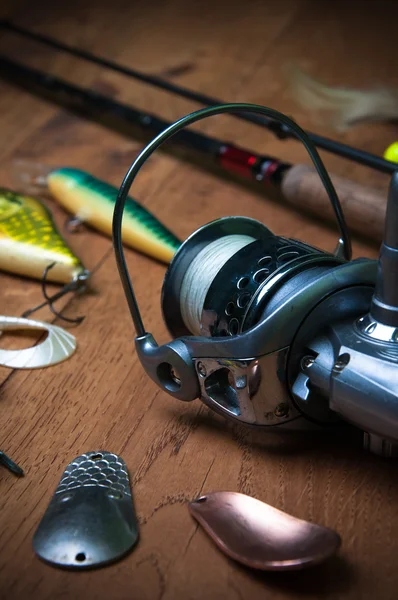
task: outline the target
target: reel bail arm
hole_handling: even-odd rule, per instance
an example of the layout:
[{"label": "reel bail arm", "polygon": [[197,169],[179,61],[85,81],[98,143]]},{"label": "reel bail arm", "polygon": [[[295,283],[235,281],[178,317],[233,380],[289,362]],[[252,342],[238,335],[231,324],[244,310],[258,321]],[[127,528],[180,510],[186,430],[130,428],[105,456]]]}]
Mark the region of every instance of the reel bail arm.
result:
[{"label": "reel bail arm", "polygon": [[[121,185],[115,205],[112,232],[116,260],[120,276],[137,336],[137,344],[140,349],[140,359],[148,374],[167,392],[178,397],[180,393],[175,387],[175,381],[171,375],[166,383],[164,377],[159,377],[159,373],[165,374],[166,368],[162,366],[164,362],[164,353],[169,349],[168,358],[179,356],[176,365],[174,361],[167,363],[169,374],[180,367],[185,372],[190,370],[190,377],[197,377],[192,362],[189,368],[185,358],[168,343],[160,349],[152,336],[146,332],[134,291],[127,269],[122,242],[122,222],[124,206],[132,184],[140,169],[153,152],[165,142],[183,128],[207,117],[224,113],[249,112],[263,115],[273,119],[283,124],[291,130],[304,144],[322,181],[334,209],[340,232],[339,253],[343,249],[344,257],[349,260],[351,256],[351,243],[339,200],[329,176],[314,145],[304,131],[291,119],[275,110],[257,105],[241,103],[237,104],[229,104],[203,109],[190,114],[176,122],[169,127],[148,144],[132,164]],[[215,353],[211,346],[217,345],[217,340],[205,340],[209,347],[209,357]],[[185,382],[181,378],[180,385],[185,387]]]}]

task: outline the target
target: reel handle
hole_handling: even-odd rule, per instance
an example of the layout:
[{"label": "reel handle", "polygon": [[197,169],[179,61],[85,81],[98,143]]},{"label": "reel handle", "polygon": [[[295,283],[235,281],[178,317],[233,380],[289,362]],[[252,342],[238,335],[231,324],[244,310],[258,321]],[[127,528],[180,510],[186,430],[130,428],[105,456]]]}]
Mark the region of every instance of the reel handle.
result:
[{"label": "reel handle", "polygon": [[[330,175],[340,200],[348,226],[351,230],[374,240],[380,243],[383,237],[386,208],[386,199],[379,191],[338,176]],[[302,164],[294,166],[287,171],[282,182],[282,192],[289,204],[296,206],[301,210],[305,210],[312,214],[330,222],[336,220],[324,188],[315,169],[309,166]]]}]

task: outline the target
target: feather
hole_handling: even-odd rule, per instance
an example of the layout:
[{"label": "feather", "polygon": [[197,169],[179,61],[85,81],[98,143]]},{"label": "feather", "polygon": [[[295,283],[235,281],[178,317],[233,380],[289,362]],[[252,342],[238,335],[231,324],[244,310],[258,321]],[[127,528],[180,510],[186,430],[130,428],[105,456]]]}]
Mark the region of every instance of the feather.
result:
[{"label": "feather", "polygon": [[289,83],[292,95],[299,105],[305,109],[319,113],[323,121],[335,129],[344,130],[360,122],[388,121],[398,119],[398,89],[383,87],[365,90],[361,90],[352,88],[328,86],[306,73],[298,67],[292,67],[289,71]]}]

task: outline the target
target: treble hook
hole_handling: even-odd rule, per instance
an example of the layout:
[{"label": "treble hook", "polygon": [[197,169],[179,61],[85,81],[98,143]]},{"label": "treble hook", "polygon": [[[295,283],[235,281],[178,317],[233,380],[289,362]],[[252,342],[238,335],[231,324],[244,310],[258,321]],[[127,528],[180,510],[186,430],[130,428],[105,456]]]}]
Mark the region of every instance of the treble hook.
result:
[{"label": "treble hook", "polygon": [[72,281],[67,284],[58,292],[51,296],[47,292],[46,286],[47,284],[47,276],[50,269],[54,267],[56,263],[54,262],[46,267],[44,271],[41,283],[42,291],[45,301],[38,305],[26,311],[22,315],[22,317],[27,318],[33,313],[47,305],[53,314],[57,317],[65,321],[80,324],[86,317],[82,316],[72,319],[64,316],[54,308],[53,303],[69,292],[75,292],[82,289],[90,276],[90,271],[85,270],[78,274]]}]

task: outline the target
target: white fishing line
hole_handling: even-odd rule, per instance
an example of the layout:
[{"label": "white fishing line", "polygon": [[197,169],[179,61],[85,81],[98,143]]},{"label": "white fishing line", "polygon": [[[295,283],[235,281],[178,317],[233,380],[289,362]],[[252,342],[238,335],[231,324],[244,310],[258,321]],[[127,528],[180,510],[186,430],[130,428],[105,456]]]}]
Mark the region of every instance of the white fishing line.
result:
[{"label": "white fishing line", "polygon": [[256,240],[252,237],[244,235],[229,235],[218,239],[212,242],[200,251],[191,263],[186,272],[181,286],[180,299],[181,314],[186,327],[195,335],[201,335],[200,323],[204,304],[207,293],[214,279],[226,262],[242,248]]}]

